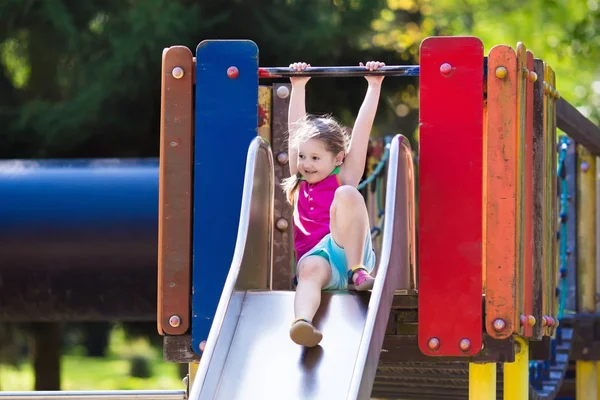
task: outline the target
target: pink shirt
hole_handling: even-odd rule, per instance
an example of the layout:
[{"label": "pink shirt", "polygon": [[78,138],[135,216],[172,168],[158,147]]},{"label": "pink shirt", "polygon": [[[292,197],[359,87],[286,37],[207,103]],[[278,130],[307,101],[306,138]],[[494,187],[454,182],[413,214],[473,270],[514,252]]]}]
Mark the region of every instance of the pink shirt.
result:
[{"label": "pink shirt", "polygon": [[311,249],[325,236],[330,232],[330,210],[337,188],[341,186],[337,173],[340,168],[336,168],[333,173],[323,180],[315,184],[310,184],[304,180],[301,181],[298,191],[297,198],[297,205],[294,214],[294,236],[296,256],[296,260],[299,260],[305,253]]}]

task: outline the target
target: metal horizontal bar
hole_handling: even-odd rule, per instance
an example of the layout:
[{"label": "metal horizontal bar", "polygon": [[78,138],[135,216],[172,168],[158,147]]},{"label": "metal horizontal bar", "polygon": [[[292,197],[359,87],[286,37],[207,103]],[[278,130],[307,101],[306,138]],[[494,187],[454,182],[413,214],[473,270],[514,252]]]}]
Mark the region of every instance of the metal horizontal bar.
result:
[{"label": "metal horizontal bar", "polygon": [[310,67],[303,71],[295,71],[291,68],[287,67],[263,67],[259,68],[259,78],[279,78],[297,76],[324,77],[361,77],[369,75],[388,76],[409,76],[414,77],[419,76],[420,67],[417,65],[397,65],[393,66],[384,66],[374,71],[367,70],[366,67],[354,66],[315,67]]},{"label": "metal horizontal bar", "polygon": [[28,400],[32,399],[39,400],[45,399],[50,400],[62,399],[75,400],[99,400],[112,399],[127,400],[131,399],[140,400],[182,400],[186,398],[186,394],[185,390],[110,390],[108,391],[0,391],[0,398],[7,398],[11,400]]},{"label": "metal horizontal bar", "polygon": [[600,156],[600,128],[582,114],[573,106],[569,102],[562,98],[556,102],[557,123],[557,127],[578,143],[586,147],[592,153],[597,156]]}]

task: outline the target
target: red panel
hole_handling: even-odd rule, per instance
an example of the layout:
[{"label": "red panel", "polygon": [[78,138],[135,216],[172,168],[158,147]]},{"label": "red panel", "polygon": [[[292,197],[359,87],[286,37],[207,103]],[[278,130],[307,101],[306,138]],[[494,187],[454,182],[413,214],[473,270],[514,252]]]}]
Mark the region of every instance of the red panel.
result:
[{"label": "red panel", "polygon": [[[461,356],[477,354],[481,349],[482,342],[483,178],[483,43],[476,37],[433,37],[422,41],[420,52],[420,128],[419,179],[419,346],[422,352],[429,355]],[[427,346],[431,338],[439,340],[439,347],[433,351]],[[459,346],[463,339],[468,340],[470,345],[464,352]]]}]

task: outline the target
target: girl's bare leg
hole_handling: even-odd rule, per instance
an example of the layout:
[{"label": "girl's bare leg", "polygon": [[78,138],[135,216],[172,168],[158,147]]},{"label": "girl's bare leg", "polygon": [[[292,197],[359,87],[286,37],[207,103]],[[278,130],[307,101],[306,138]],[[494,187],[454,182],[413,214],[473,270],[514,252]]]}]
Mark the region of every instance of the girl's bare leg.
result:
[{"label": "girl's bare leg", "polygon": [[[331,231],[333,238],[338,245],[345,250],[349,270],[350,269],[357,266],[362,266],[364,255],[365,236],[369,231],[369,225],[368,214],[364,200],[359,191],[353,186],[345,185],[337,189],[331,209]],[[373,278],[368,277],[368,283],[361,284],[361,290],[366,290],[372,288]],[[353,279],[357,276],[355,272]]]},{"label": "girl's bare leg", "polygon": [[295,343],[309,347],[314,347],[322,340],[322,333],[312,326],[312,321],[321,303],[321,291],[327,284],[331,277],[331,268],[328,262],[325,258],[318,256],[311,256],[304,258],[298,267],[298,283],[295,296],[294,305],[295,320],[290,330],[290,336]]}]

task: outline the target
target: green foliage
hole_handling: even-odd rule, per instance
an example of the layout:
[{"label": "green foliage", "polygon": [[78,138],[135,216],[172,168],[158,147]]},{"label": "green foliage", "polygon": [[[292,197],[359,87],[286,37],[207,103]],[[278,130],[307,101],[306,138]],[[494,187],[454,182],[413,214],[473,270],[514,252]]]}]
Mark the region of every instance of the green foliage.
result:
[{"label": "green foliage", "polygon": [[[194,50],[202,39],[248,38],[255,41],[260,49],[260,62],[262,66],[285,65],[301,59],[315,65],[357,65],[358,61],[380,60],[390,64],[417,64],[420,41],[430,35],[475,35],[483,39],[487,51],[496,44],[515,45],[520,40],[538,57],[550,63],[557,73],[557,86],[562,95],[599,122],[600,86],[597,77],[600,52],[600,12],[597,0],[578,2],[532,0],[528,2],[476,0],[302,0],[210,0],[199,2],[188,0],[153,0],[139,1],[93,0],[82,2],[62,0],[4,0],[0,5],[0,132],[0,157],[99,157],[158,156],[161,56],[163,48],[173,45],[184,45]],[[417,128],[418,78],[396,79],[386,78],[374,134],[402,133],[410,137]],[[363,79],[313,79],[308,86],[309,113],[333,112],[345,123],[351,123],[360,105],[366,86]]]},{"label": "green foliage", "polygon": [[[0,124],[4,125],[0,157],[156,156],[158,151],[160,92],[160,57],[163,48],[177,44],[185,45],[194,50],[199,41],[209,38],[248,38],[256,41],[261,48],[261,64],[286,65],[295,60],[304,59],[315,64],[355,64],[365,60],[366,53],[357,48],[358,38],[370,31],[364,21],[373,17],[381,4],[377,1],[339,1],[332,3],[322,0],[303,2],[264,0],[251,2],[229,1],[208,1],[200,3],[189,1],[150,0],[141,2],[95,1],[82,3],[55,0],[43,2],[7,2],[0,7],[0,15],[4,15],[9,28],[0,37],[3,58],[0,88],[5,87],[9,95],[0,105]],[[338,111],[351,107],[357,112],[362,93],[356,93],[364,83],[356,80],[350,83],[319,82],[319,93],[337,93],[328,96],[312,95],[317,112]],[[338,107],[332,110],[325,106],[336,103]],[[339,100],[351,97],[351,104]],[[391,53],[386,61],[396,61]]]},{"label": "green foliage", "polygon": [[433,35],[473,35],[482,39],[487,53],[494,45],[505,44],[516,47],[517,42],[522,42],[534,55],[548,63],[556,73],[557,87],[561,95],[596,122],[600,124],[600,86],[597,61],[600,57],[600,12],[598,0],[579,2],[536,0],[525,2],[513,0],[498,2],[486,0],[442,0],[434,2],[430,0],[387,0],[387,6],[373,24],[374,33],[372,43],[374,47],[394,48],[417,55],[419,43],[426,37]]}]

